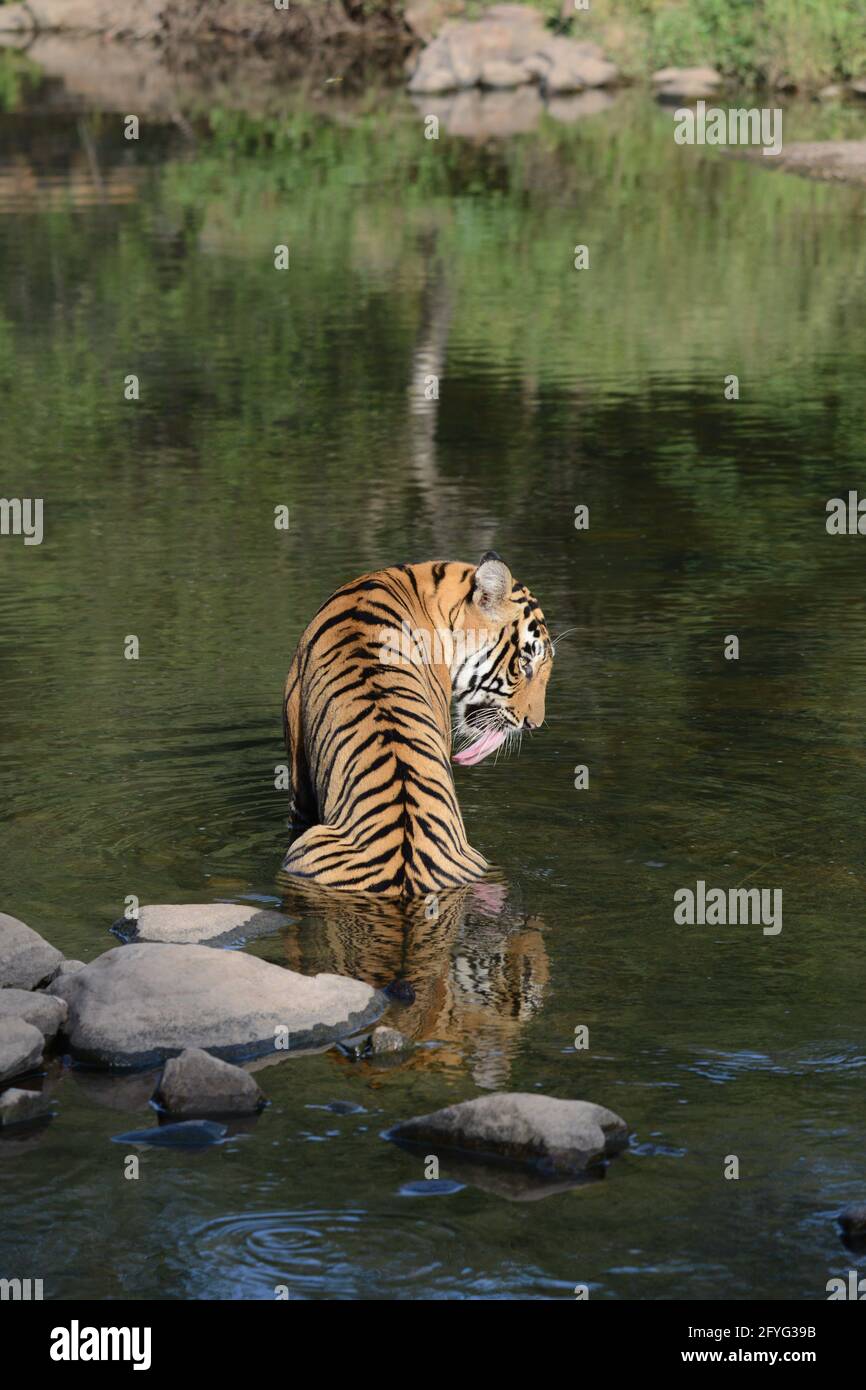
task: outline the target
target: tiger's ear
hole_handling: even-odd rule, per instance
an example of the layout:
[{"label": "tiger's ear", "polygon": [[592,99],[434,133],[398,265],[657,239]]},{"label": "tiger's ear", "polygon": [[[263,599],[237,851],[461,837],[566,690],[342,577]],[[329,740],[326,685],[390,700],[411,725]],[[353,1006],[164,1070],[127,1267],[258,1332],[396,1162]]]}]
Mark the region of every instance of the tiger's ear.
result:
[{"label": "tiger's ear", "polygon": [[475,572],[472,596],[472,602],[489,621],[504,621],[508,615],[513,582],[511,574],[507,566],[496,552],[488,551],[483,555]]}]

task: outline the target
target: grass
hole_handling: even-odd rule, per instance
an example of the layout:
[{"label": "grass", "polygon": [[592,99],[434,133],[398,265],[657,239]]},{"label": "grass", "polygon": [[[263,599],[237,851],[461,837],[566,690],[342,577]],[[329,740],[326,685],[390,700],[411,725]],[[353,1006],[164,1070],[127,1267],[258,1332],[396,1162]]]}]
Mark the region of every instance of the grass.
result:
[{"label": "grass", "polygon": [[[785,76],[806,89],[866,74],[866,0],[590,0],[590,8],[564,20],[567,11],[560,0],[529,0],[554,27],[571,35],[595,39],[630,78],[640,78],[665,65],[687,66],[708,63],[745,84],[773,84]],[[467,14],[480,16],[494,0],[467,0]]]}]

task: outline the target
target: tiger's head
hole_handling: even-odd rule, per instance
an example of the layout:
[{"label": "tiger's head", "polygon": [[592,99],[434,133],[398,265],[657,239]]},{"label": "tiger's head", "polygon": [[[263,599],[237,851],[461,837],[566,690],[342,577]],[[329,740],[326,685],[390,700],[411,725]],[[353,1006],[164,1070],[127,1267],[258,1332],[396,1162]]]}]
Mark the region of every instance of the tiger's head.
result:
[{"label": "tiger's head", "polygon": [[462,641],[456,644],[451,668],[455,742],[459,747],[452,760],[461,765],[475,765],[504,744],[519,739],[523,732],[540,728],[545,718],[545,693],[553,663],[553,647],[541,608],[526,587],[514,581],[508,568],[496,552],[486,552],[473,574],[462,614]]}]

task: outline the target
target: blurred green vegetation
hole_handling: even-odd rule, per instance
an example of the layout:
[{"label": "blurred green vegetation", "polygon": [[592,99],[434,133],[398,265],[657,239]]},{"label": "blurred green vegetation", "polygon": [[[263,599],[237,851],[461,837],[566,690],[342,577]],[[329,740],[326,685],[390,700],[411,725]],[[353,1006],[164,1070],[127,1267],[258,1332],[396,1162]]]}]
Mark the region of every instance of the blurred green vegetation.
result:
[{"label": "blurred green vegetation", "polygon": [[[575,36],[596,38],[628,75],[638,77],[666,65],[714,64],[726,75],[748,82],[774,82],[785,76],[808,88],[828,81],[866,75],[866,0],[591,0],[590,9],[571,12],[568,0],[529,0],[554,26]],[[468,13],[479,14],[496,0],[470,0]]]}]

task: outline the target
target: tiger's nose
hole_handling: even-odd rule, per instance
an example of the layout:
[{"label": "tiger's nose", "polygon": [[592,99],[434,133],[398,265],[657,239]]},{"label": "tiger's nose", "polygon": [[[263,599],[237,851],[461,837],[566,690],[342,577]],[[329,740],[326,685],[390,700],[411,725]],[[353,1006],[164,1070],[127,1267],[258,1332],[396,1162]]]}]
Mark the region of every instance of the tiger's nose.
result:
[{"label": "tiger's nose", "polygon": [[525,717],[523,725],[524,729],[528,731],[533,731],[538,727],[529,717]]}]

